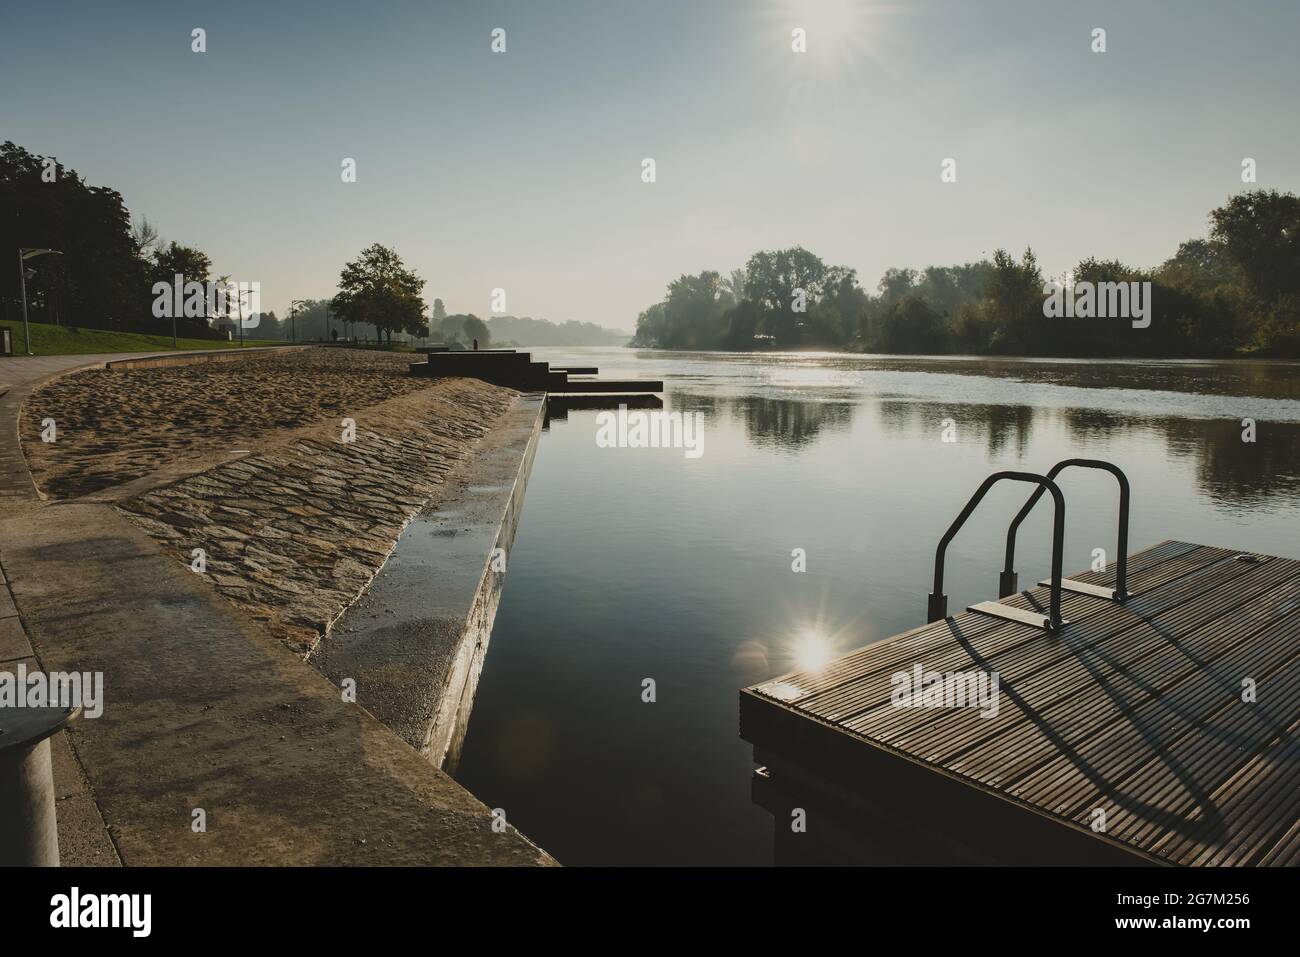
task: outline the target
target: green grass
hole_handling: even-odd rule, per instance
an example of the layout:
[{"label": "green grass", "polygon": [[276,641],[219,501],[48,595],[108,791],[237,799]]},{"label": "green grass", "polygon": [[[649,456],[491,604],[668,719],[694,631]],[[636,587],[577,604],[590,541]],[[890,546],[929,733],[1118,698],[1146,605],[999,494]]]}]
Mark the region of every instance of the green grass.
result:
[{"label": "green grass", "polygon": [[[170,336],[137,334],[86,328],[75,329],[68,327],[30,322],[31,350],[37,356],[133,352],[159,352],[179,350],[209,350],[240,347],[238,341],[231,341],[181,338],[175,348]],[[12,346],[15,358],[23,354],[23,327],[21,321],[0,321],[0,327],[8,327],[12,333]],[[279,340],[245,339],[246,346],[279,344]]]}]

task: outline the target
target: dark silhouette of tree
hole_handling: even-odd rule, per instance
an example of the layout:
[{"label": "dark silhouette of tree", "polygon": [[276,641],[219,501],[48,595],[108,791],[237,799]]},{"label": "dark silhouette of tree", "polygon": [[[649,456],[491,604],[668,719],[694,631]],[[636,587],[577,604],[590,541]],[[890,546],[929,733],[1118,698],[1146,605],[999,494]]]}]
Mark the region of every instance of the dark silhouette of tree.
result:
[{"label": "dark silhouette of tree", "polygon": [[391,341],[394,331],[418,335],[424,327],[426,306],[421,295],[425,282],[405,266],[395,251],[380,244],[373,244],[362,251],[358,259],[346,264],[340,275],[339,291],[332,301],[332,314],[342,321],[370,323]]},{"label": "dark silhouette of tree", "polygon": [[59,249],[63,257],[44,257],[31,261],[32,278],[28,283],[29,308],[48,312],[51,299],[56,299],[62,322],[70,325],[150,331],[161,325],[152,315],[147,266],[134,239],[130,217],[120,194],[110,188],[89,186],[74,170],[8,142],[0,146],[0,250],[10,265],[0,269],[0,293],[12,318],[19,316],[20,286],[16,260],[18,247]]}]

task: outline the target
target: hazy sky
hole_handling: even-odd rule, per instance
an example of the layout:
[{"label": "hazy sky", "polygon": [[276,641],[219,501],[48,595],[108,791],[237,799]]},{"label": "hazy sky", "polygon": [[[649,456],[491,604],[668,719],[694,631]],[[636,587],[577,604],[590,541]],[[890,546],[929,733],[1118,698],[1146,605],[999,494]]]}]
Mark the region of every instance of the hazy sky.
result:
[{"label": "hazy sky", "polygon": [[[509,313],[625,327],[682,272],[735,268],[757,249],[802,244],[830,262],[852,266],[869,289],[888,266],[946,265],[1032,244],[1048,273],[1059,273],[1089,254],[1154,265],[1205,228],[1206,213],[1239,189],[1242,157],[1257,159],[1259,185],[1300,192],[1300,3],[1198,0],[893,2],[834,0],[648,0],[472,2],[65,2],[6,4],[0,26],[0,136],[74,167],[92,183],[118,188],[135,217],[147,216],[165,236],[207,250],[217,272],[262,284],[262,304],[284,315],[289,299],[329,297],[343,262],[373,241],[393,245],[451,310],[489,315],[491,289],[505,288]],[[791,29],[808,29],[808,53],[791,52]],[[1106,28],[1108,53],[1090,52],[1092,28]],[[206,28],[208,53],[191,53],[192,28]],[[357,183],[341,183],[342,158],[357,159]],[[641,183],[642,158],[656,159],[658,182]],[[957,183],[939,181],[944,157],[957,160]],[[488,49],[494,27],[506,29],[507,53]]]}]

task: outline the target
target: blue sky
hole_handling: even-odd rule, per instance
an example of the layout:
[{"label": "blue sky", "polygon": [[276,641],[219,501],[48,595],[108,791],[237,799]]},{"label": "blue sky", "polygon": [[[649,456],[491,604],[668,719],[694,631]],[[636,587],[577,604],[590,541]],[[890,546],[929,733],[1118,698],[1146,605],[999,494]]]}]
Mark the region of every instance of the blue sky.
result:
[{"label": "blue sky", "polygon": [[[9,4],[0,29],[0,136],[74,167],[91,182],[118,188],[136,217],[147,216],[167,238],[204,248],[218,273],[262,284],[262,304],[283,314],[290,298],[329,297],[343,263],[372,241],[393,245],[451,310],[489,315],[492,288],[505,288],[509,313],[627,328],[679,273],[739,267],[756,249],[802,244],[831,262],[853,266],[870,289],[886,267],[954,263],[1032,244],[1048,273],[1060,273],[1088,254],[1155,265],[1187,238],[1204,234],[1206,213],[1239,189],[1242,157],[1257,159],[1259,185],[1300,192],[1299,4],[1292,2],[1161,2],[738,0],[563,2],[127,3]],[[808,29],[808,53],[790,51],[790,30]],[[206,28],[208,53],[190,52],[192,28]],[[1107,29],[1107,53],[1090,52],[1092,28]],[[340,182],[342,158],[357,159],[357,183]],[[656,159],[658,182],[641,183],[642,158]],[[944,157],[957,160],[957,183],[939,181]],[[507,53],[488,49],[494,27],[506,29]]]}]

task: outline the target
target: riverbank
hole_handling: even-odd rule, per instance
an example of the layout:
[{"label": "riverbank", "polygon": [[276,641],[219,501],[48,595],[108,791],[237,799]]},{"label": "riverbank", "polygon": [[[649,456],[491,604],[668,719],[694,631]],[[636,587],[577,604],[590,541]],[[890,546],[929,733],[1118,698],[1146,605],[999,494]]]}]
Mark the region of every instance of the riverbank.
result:
[{"label": "riverbank", "polygon": [[[124,864],[516,864],[553,862],[390,730],[353,697],[332,685],[302,658],[382,566],[407,521],[435,505],[448,473],[472,475],[478,447],[516,399],[514,393],[468,380],[411,381],[398,372],[388,356],[333,349],[173,368],[75,372],[34,391],[23,408],[23,437],[45,505],[32,493],[30,507],[0,524],[3,568],[34,656],[45,669],[103,672],[105,714],[77,724],[67,737],[117,858]],[[47,418],[62,434],[53,444],[39,441]],[[193,564],[195,547],[205,552],[202,571]]]}]

